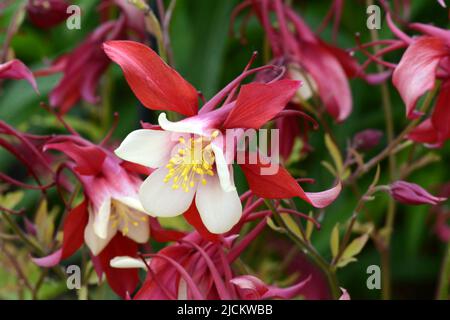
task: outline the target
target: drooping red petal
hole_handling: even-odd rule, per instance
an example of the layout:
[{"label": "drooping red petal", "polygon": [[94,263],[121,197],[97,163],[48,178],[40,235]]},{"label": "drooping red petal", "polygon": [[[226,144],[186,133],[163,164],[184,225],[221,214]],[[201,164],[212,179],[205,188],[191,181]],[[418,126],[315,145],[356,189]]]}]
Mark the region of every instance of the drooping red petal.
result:
[{"label": "drooping red petal", "polygon": [[258,278],[254,276],[250,275],[243,275],[234,278],[229,281],[237,288],[237,290],[239,295],[241,299],[246,300],[260,300],[269,290],[267,285]]},{"label": "drooping red petal", "polygon": [[71,256],[83,244],[84,240],[84,229],[88,222],[87,201],[88,200],[84,200],[81,204],[71,210],[66,218],[64,222],[63,228],[64,232],[63,234],[62,257],[61,255],[62,260],[67,258]]},{"label": "drooping red petal", "polygon": [[299,87],[301,83],[299,81],[287,80],[282,80],[272,83],[253,83],[242,86],[236,101],[235,106],[229,114],[223,125],[224,128],[251,128],[258,129],[278,114],[292,98]]},{"label": "drooping red petal", "polygon": [[34,77],[32,73],[25,64],[23,64],[19,59],[15,59],[0,65],[0,79],[15,79],[17,80],[24,79],[29,82],[35,91],[38,92],[37,84]]},{"label": "drooping red petal", "polygon": [[418,100],[426,91],[430,90],[434,87],[436,70],[441,58],[449,52],[444,43],[441,39],[433,37],[424,37],[419,38],[412,43],[405,52],[399,64],[393,74],[393,83],[399,92],[406,105],[407,113],[408,118],[416,118],[422,114],[414,109]]},{"label": "drooping red petal", "polygon": [[257,163],[252,164],[248,161],[244,164],[240,164],[249,186],[253,193],[263,198],[270,199],[284,199],[298,197],[318,208],[322,208],[327,206],[335,200],[341,191],[341,183],[326,191],[305,193],[304,191],[298,183],[285,168],[275,163],[271,164],[266,161],[262,163],[259,155],[257,159]]},{"label": "drooping red petal", "polygon": [[352,108],[352,98],[350,88],[345,70],[336,57],[326,48],[319,44],[309,43],[301,47],[302,56],[299,62],[305,67],[316,83],[318,88],[319,94],[329,114],[339,122],[345,120],[351,112]]},{"label": "drooping red petal", "polygon": [[354,57],[348,52],[338,47],[326,43],[326,42],[319,40],[320,44],[330,52],[339,62],[344,70],[346,74],[349,78],[357,76],[360,70],[360,66]]},{"label": "drooping red petal", "polygon": [[79,174],[84,175],[95,175],[101,171],[106,155],[104,151],[97,147],[93,146],[80,146],[72,142],[65,142],[61,143],[57,143],[49,144],[45,145],[45,150],[51,149],[60,151],[64,153],[69,157],[73,159],[76,163],[75,169]]},{"label": "drooping red petal", "polygon": [[127,296],[132,294],[136,288],[139,282],[138,271],[137,269],[120,269],[111,267],[110,262],[114,257],[121,256],[137,257],[138,244],[130,239],[122,235],[122,233],[118,232],[98,256],[102,269],[111,288],[121,297],[125,299]]},{"label": "drooping red petal", "polygon": [[440,144],[438,137],[438,134],[431,121],[431,119],[427,119],[424,121],[408,134],[408,139],[410,139],[414,141],[422,143],[426,143],[432,145],[440,146],[441,142]]},{"label": "drooping red petal", "polygon": [[190,207],[183,215],[187,222],[196,229],[199,234],[204,238],[210,241],[215,242],[219,242],[221,238],[222,237],[218,234],[214,234],[208,231],[208,230],[202,221],[199,213],[196,207],[195,202],[196,201],[193,201]]},{"label": "drooping red petal", "polygon": [[239,164],[243,171],[252,192],[260,197],[268,199],[283,199],[295,197],[299,197],[308,202],[310,202],[304,191],[293,177],[289,173],[285,168],[276,163],[272,164],[266,162],[262,163],[259,155],[255,164],[250,164],[250,159],[244,164]]},{"label": "drooping red petal", "polygon": [[431,117],[431,121],[437,133],[438,140],[443,141],[450,137],[450,81],[446,80],[442,85],[437,99],[435,108]]},{"label": "drooping red petal", "polygon": [[445,29],[438,28],[438,27],[427,24],[419,23],[412,23],[408,26],[412,29],[420,32],[428,36],[440,38],[448,43],[449,43],[450,39],[450,31]]},{"label": "drooping red petal", "polygon": [[197,114],[198,108],[198,96],[195,88],[180,76],[175,70],[170,67],[152,50],[146,46],[136,42],[130,41],[109,41],[103,44],[104,50],[109,57],[121,67],[128,83],[134,93],[144,106],[153,110],[167,110],[174,111],[187,116],[191,116]]},{"label": "drooping red petal", "polygon": [[126,170],[130,172],[131,172],[144,175],[147,176],[151,174],[154,170],[150,168],[134,163],[127,161],[123,161],[122,163],[121,161],[121,166]]},{"label": "drooping red petal", "polygon": [[71,210],[65,219],[63,229],[63,239],[62,248],[50,255],[45,257],[32,259],[36,264],[42,267],[51,267],[57,265],[61,261],[73,255],[82,245],[84,241],[84,230],[88,222],[87,201],[85,200],[80,204]]}]

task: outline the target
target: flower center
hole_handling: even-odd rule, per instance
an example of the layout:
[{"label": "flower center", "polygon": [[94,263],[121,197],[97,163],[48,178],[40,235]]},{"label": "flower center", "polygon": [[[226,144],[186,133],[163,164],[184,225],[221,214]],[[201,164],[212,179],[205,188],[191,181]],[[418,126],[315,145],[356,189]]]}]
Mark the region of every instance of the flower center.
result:
[{"label": "flower center", "polygon": [[138,227],[140,223],[147,223],[148,217],[144,214],[135,209],[129,207],[118,200],[112,199],[111,206],[111,213],[110,220],[111,218],[112,227],[115,228],[119,226],[121,232],[125,237],[129,232],[130,226]]},{"label": "flower center", "polygon": [[192,189],[198,181],[205,185],[206,183],[205,175],[214,176],[213,167],[215,159],[214,154],[212,150],[211,141],[218,136],[219,131],[214,131],[210,137],[200,137],[195,139],[191,138],[187,141],[182,137],[179,138],[178,152],[171,158],[166,166],[170,170],[164,179],[165,184],[172,180],[172,189],[176,190],[181,187],[187,193],[191,187]]}]

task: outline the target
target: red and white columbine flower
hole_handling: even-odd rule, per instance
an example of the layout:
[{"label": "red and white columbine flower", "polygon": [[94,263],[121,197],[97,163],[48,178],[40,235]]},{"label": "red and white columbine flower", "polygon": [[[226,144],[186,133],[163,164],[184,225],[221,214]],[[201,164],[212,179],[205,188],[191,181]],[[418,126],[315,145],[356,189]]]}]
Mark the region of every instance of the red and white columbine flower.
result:
[{"label": "red and white columbine flower", "polygon": [[157,221],[148,216],[140,204],[138,197],[138,189],[142,182],[137,173],[130,170],[131,166],[118,158],[111,152],[105,148],[93,144],[77,136],[60,136],[54,138],[45,145],[44,150],[57,150],[62,152],[73,161],[65,162],[65,167],[71,169],[81,183],[84,193],[84,201],[70,211],[64,220],[62,248],[47,257],[33,259],[40,266],[48,267],[53,266],[72,255],[85,243],[91,251],[93,261],[97,271],[101,274],[105,273],[108,282],[113,290],[122,297],[132,293],[138,284],[139,278],[136,270],[118,270],[110,267],[110,260],[118,255],[137,257],[138,245],[148,242],[151,229],[156,232],[152,235],[160,238],[164,241],[176,239],[179,234],[174,233],[166,234],[161,229]]},{"label": "red and white columbine flower", "polygon": [[[105,53],[121,67],[132,90],[145,107],[155,110],[167,110],[176,112],[189,117],[177,122],[168,121],[165,113],[159,114],[159,129],[141,129],[130,133],[115,152],[122,159],[156,169],[143,183],[138,194],[144,208],[153,215],[161,217],[173,217],[193,210],[198,212],[204,225],[210,232],[218,234],[227,232],[238,222],[242,214],[242,208],[233,180],[232,168],[224,154],[224,145],[217,137],[227,129],[258,129],[281,112],[300,86],[300,81],[283,80],[266,83],[253,83],[242,86],[236,96],[236,91],[242,79],[261,70],[271,68],[267,66],[246,71],[224,88],[198,111],[198,95],[196,90],[173,69],[166,65],[154,51],[139,43],[128,41],[111,41],[104,44]],[[340,185],[328,191],[311,194],[305,193],[292,176],[279,165],[274,175],[261,175],[261,169],[266,166],[259,161],[255,164],[239,164],[243,170],[252,191],[260,197],[275,199],[299,197],[318,207],[326,206],[336,198],[340,190]],[[224,99],[225,101],[220,108],[215,109]]]},{"label": "red and white columbine flower", "polygon": [[291,299],[301,294],[306,284],[310,281],[311,276],[301,280],[289,287],[281,288],[266,284],[256,277],[249,275],[240,275],[232,268],[232,264],[262,231],[267,224],[267,215],[240,241],[236,240],[236,235],[224,237],[221,242],[215,243],[207,241],[195,231],[188,234],[175,244],[166,247],[156,253],[145,254],[139,259],[127,257],[117,257],[111,261],[111,265],[116,268],[143,268],[148,270],[146,279],[140,289],[132,299],[138,300],[165,300],[169,299],[188,300],[218,299],[225,300],[237,299],[241,300],[268,299],[274,298]]}]

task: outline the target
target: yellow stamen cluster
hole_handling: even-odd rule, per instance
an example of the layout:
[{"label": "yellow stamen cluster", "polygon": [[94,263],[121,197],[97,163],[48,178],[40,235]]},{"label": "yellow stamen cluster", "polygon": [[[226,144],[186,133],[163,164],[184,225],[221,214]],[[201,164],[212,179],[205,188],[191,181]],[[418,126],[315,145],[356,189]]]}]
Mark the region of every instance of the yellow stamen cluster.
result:
[{"label": "yellow stamen cluster", "polygon": [[179,148],[177,153],[171,158],[166,166],[169,170],[168,174],[165,176],[164,181],[166,183],[172,180],[172,188],[175,190],[181,188],[186,192],[195,186],[198,181],[205,185],[206,183],[205,175],[214,176],[213,167],[215,158],[210,142],[220,133],[216,131],[209,137],[200,137],[195,139],[190,138],[187,142],[183,137],[179,138]]},{"label": "yellow stamen cluster", "polygon": [[124,204],[119,201],[113,199],[111,205],[111,214],[110,218],[113,228],[120,226],[120,230],[125,237],[128,233],[131,225],[134,227],[138,227],[141,222],[147,223],[148,217],[142,213]]}]

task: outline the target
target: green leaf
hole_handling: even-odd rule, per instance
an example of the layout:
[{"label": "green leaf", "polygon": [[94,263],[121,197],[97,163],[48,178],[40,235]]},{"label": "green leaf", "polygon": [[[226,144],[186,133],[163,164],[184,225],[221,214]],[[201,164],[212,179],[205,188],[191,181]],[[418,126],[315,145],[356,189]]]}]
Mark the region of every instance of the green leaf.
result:
[{"label": "green leaf", "polygon": [[364,247],[368,240],[369,236],[366,234],[363,235],[353,240],[347,247],[343,252],[341,260],[346,260],[354,257],[358,255]]},{"label": "green leaf", "polygon": [[301,232],[299,227],[295,221],[291,216],[290,214],[286,213],[280,213],[280,215],[283,221],[286,225],[288,229],[292,232],[298,237],[302,239],[304,238]]},{"label": "green leaf", "polygon": [[25,192],[21,191],[14,191],[12,192],[7,193],[4,195],[0,195],[0,205],[5,208],[10,209],[14,209],[19,203],[23,198]]},{"label": "green leaf", "polygon": [[343,162],[341,154],[338,148],[328,134],[325,134],[325,144],[334,162],[337,173],[340,178],[344,175],[343,168]]},{"label": "green leaf", "polygon": [[330,246],[333,258],[336,257],[339,251],[339,223],[336,223],[331,233],[330,242]]},{"label": "green leaf", "polygon": [[[307,240],[310,240],[311,238],[312,233],[314,229],[314,223],[310,220],[308,220],[306,224],[306,236]],[[309,217],[313,218],[313,211],[310,211],[309,213]]]},{"label": "green leaf", "polygon": [[273,220],[269,217],[267,220],[267,225],[273,230],[277,232],[284,233],[286,230],[284,228],[277,226]]},{"label": "green leaf", "polygon": [[338,261],[340,262],[337,264],[338,269],[339,268],[345,267],[348,264],[352,262],[358,261],[356,260],[358,259],[351,257],[353,258],[343,259],[342,258]]}]

